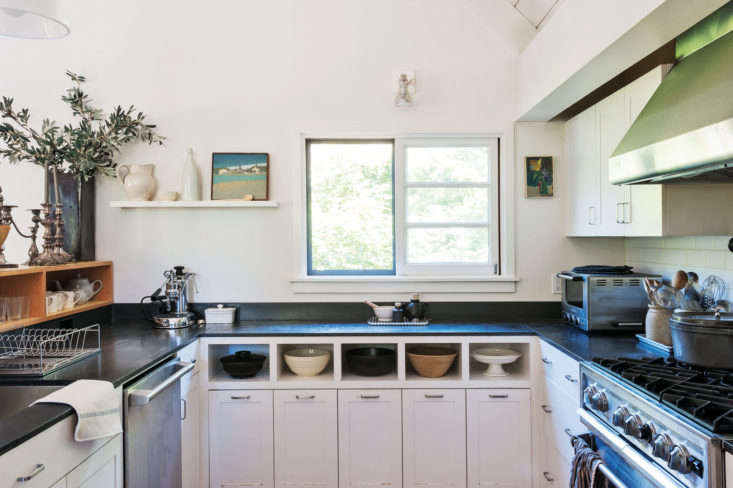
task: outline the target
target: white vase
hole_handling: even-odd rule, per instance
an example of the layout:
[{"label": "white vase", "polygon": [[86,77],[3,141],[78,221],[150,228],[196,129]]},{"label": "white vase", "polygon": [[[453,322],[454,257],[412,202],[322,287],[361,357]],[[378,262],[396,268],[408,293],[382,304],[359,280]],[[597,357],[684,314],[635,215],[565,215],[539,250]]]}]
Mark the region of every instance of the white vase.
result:
[{"label": "white vase", "polygon": [[196,201],[201,200],[201,193],[198,169],[194,160],[193,149],[189,148],[187,151],[187,155],[182,172],[181,189],[180,200],[189,201]]},{"label": "white vase", "polygon": [[151,199],[155,193],[157,185],[154,175],[154,164],[132,164],[130,165],[119,165],[117,168],[117,176],[121,181],[125,189],[128,199],[132,201],[146,201]]}]

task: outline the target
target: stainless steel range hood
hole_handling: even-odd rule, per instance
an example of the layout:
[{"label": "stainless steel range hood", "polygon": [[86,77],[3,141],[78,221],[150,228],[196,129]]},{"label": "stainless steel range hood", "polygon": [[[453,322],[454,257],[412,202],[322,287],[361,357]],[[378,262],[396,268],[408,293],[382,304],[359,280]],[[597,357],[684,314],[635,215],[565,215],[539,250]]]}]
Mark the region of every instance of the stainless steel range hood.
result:
[{"label": "stainless steel range hood", "polygon": [[[712,26],[707,19],[696,26],[677,41],[677,52],[685,56],[672,69],[627,132],[609,160],[610,181],[615,184],[710,182],[733,183],[733,34],[730,30],[733,9],[730,4],[711,16],[715,22]],[[691,47],[695,38],[699,47]],[[708,42],[699,42],[702,37]]]}]

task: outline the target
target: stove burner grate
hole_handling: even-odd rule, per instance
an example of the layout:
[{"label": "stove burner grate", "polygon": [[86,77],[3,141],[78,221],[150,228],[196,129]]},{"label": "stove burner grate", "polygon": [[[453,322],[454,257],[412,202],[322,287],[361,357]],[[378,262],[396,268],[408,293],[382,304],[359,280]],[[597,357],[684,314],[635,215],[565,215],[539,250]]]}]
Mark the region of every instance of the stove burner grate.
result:
[{"label": "stove burner grate", "polygon": [[633,385],[679,413],[716,433],[733,433],[733,374],[727,370],[704,369],[667,358],[634,359],[621,357],[616,359],[593,358],[593,362],[597,364],[625,382]]}]

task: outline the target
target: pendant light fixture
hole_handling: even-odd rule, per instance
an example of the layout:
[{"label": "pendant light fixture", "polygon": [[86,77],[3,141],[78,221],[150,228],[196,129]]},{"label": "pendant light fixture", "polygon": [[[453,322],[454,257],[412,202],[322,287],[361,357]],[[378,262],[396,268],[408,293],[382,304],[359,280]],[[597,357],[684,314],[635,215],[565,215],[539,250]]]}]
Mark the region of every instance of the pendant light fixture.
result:
[{"label": "pendant light fixture", "polygon": [[0,38],[29,39],[58,39],[67,36],[70,31],[69,27],[58,18],[58,0],[0,0]]}]

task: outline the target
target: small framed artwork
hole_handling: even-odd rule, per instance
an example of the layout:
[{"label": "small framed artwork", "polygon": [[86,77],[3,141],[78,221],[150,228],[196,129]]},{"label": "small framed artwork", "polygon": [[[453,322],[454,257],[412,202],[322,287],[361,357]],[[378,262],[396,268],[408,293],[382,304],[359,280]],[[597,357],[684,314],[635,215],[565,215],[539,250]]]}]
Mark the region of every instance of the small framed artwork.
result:
[{"label": "small framed artwork", "polygon": [[269,200],[269,153],[212,153],[212,181],[211,196],[212,200],[248,199],[258,200]]},{"label": "small framed artwork", "polygon": [[525,158],[526,180],[526,198],[543,197],[552,197],[554,194],[554,177],[553,158],[550,156],[534,156]]}]

